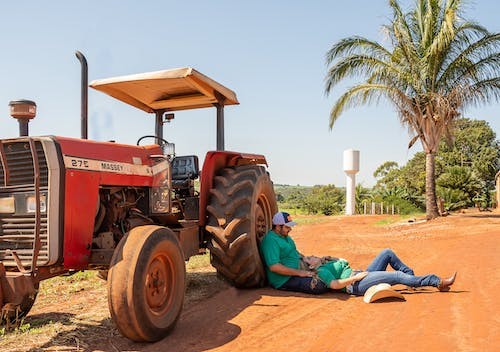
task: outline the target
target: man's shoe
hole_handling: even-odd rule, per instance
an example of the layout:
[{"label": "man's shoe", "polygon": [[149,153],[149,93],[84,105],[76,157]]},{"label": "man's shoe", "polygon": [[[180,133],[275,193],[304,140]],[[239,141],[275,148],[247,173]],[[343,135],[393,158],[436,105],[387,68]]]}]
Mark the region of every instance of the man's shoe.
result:
[{"label": "man's shoe", "polygon": [[457,272],[456,272],[450,277],[445,279],[441,279],[439,283],[437,289],[438,287],[439,291],[449,291],[450,289],[450,287],[454,282],[456,278]]}]

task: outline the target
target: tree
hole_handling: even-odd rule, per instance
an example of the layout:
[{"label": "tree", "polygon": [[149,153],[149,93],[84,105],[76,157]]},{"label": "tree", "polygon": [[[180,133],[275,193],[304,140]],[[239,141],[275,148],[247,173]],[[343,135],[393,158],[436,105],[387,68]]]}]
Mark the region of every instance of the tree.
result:
[{"label": "tree", "polygon": [[309,213],[320,213],[324,215],[331,215],[340,213],[342,211],[344,202],[344,193],[333,185],[327,185],[323,186],[315,185],[307,196],[304,201],[304,205],[306,209]]},{"label": "tree", "polygon": [[462,206],[468,206],[480,204],[485,207],[490,206],[491,198],[490,193],[494,188],[495,175],[500,165],[500,145],[496,139],[496,135],[486,121],[463,118],[455,121],[454,140],[452,144],[441,142],[437,163],[442,166],[443,172],[437,178],[438,193],[451,205],[458,204]]},{"label": "tree", "polygon": [[394,161],[386,161],[374,171],[373,176],[376,178],[384,178],[394,170],[399,168],[398,164]]},{"label": "tree", "polygon": [[371,201],[372,201],[372,197],[371,190],[367,188],[363,187],[361,183],[358,183],[355,188],[355,203],[356,213],[361,214],[365,213],[364,212],[364,207],[366,202]]},{"label": "tree", "polygon": [[[490,193],[494,188],[495,175],[500,165],[500,146],[495,134],[486,121],[463,118],[455,120],[453,133],[455,137],[452,144],[441,141],[436,158],[436,174],[437,194],[445,200],[446,209],[451,210],[480,203],[485,207],[490,206],[491,198]],[[397,195],[418,207],[423,205],[421,197],[425,192],[425,153],[419,152],[405,165],[400,167],[394,162],[388,161],[379,166],[374,173],[378,183],[374,186],[374,193],[385,199],[389,195]]]},{"label": "tree", "polygon": [[439,157],[437,162],[443,164],[444,168],[451,166],[460,166],[469,168],[473,173],[476,178],[486,183],[487,189],[494,189],[494,181],[495,175],[500,166],[500,144],[496,139],[496,135],[487,122],[483,120],[475,120],[464,118],[455,121],[454,140],[452,144],[442,142],[439,148]]},{"label": "tree", "polygon": [[477,23],[463,20],[461,16],[464,0],[416,0],[414,8],[405,13],[397,0],[389,0],[392,11],[392,21],[385,27],[391,44],[387,48],[377,42],[358,36],[345,38],[333,45],[326,55],[328,70],[325,90],[328,95],[341,80],[350,77],[362,77],[364,81],[350,88],[337,99],[330,112],[330,129],[344,110],[362,104],[377,103],[382,98],[388,100],[396,109],[401,123],[407,127],[412,137],[409,143],[409,148],[419,139],[426,156],[425,170],[426,215],[429,220],[439,216],[436,199],[435,157],[443,136],[451,141],[453,122],[467,106],[484,104],[500,100],[500,33],[491,33]]}]

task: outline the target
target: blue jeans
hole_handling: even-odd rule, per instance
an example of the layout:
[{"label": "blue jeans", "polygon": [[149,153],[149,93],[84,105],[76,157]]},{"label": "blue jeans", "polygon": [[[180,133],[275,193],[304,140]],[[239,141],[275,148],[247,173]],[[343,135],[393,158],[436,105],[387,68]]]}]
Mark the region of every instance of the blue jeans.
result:
[{"label": "blue jeans", "polygon": [[314,294],[321,294],[329,291],[329,288],[322,281],[317,279],[313,279],[312,277],[304,277],[292,276],[288,281],[278,288],[280,290],[299,292]]},{"label": "blue jeans", "polygon": [[[369,287],[381,283],[387,283],[391,285],[402,284],[411,287],[433,286],[437,287],[441,279],[437,276],[432,274],[423,276],[415,276],[413,270],[401,261],[391,249],[384,249],[373,261],[367,268],[368,274],[365,278],[353,284],[353,294],[358,295],[363,295]],[[389,264],[395,271],[385,271]]]}]

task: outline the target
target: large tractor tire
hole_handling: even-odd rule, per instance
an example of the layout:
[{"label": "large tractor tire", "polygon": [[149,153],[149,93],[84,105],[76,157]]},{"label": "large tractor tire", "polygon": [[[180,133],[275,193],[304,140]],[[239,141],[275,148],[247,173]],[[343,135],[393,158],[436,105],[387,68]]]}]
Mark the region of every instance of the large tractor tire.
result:
[{"label": "large tractor tire", "polygon": [[265,284],[266,278],[264,269],[259,252],[260,240],[271,227],[273,214],[277,211],[276,199],[272,182],[268,174],[263,167],[254,165],[246,165],[233,168],[225,168],[214,180],[214,188],[210,191],[209,204],[207,208],[208,220],[205,228],[211,236],[208,246],[211,253],[211,263],[217,269],[218,273],[233,285],[239,288],[261,287]]},{"label": "large tractor tire", "polygon": [[111,315],[121,333],[132,340],[137,341],[157,341],[163,338],[175,325],[179,317],[183,304],[186,282],[185,262],[181,247],[174,233],[168,228],[152,225],[135,227],[121,240],[114,253],[109,271],[107,284],[108,292],[108,304]]}]

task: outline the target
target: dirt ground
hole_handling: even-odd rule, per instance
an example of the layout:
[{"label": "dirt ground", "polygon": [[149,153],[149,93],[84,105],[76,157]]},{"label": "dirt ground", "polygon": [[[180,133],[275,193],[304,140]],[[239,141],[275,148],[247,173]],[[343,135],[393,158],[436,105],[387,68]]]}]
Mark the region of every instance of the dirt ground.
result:
[{"label": "dirt ground", "polygon": [[[223,285],[216,291],[207,294],[208,298],[186,304],[175,330],[162,341],[152,344],[133,343],[120,336],[109,317],[105,300],[94,290],[77,296],[71,301],[57,304],[37,303],[27,320],[43,317],[51,321],[70,319],[69,309],[98,310],[103,311],[103,318],[93,321],[81,316],[77,330],[63,331],[36,347],[30,347],[30,351],[60,350],[111,351],[255,351],[263,352],[352,351],[500,351],[500,257],[500,212],[479,212],[470,211],[427,222],[419,221],[384,224],[385,216],[326,217],[319,222],[308,224],[304,218],[291,234],[303,254],[330,255],[347,258],[354,268],[364,269],[381,249],[390,247],[418,274],[434,273],[446,277],[458,270],[457,281],[450,292],[439,292],[433,288],[403,291],[406,301],[389,299],[370,304],[364,303],[362,298],[334,292],[318,296],[284,292],[267,288],[247,290],[239,290]],[[21,345],[11,350],[24,350]]]}]

